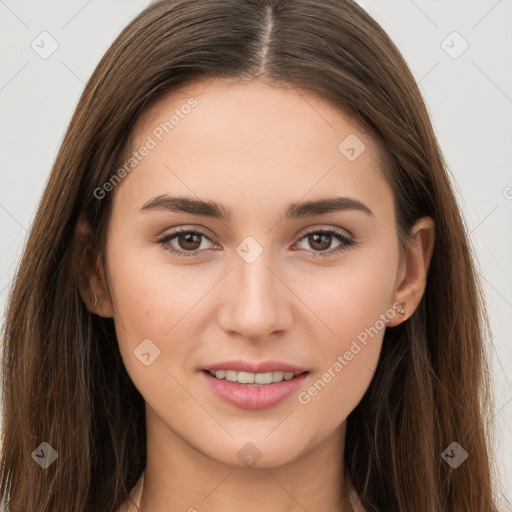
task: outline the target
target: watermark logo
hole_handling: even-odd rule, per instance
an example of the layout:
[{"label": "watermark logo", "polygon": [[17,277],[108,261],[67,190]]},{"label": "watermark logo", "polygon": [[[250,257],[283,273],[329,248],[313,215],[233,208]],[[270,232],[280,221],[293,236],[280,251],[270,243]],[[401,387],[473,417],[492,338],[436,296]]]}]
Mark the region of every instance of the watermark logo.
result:
[{"label": "watermark logo", "polygon": [[261,451],[251,442],[247,442],[237,453],[237,456],[244,465],[248,467],[252,467],[261,459],[262,455]]},{"label": "watermark logo", "polygon": [[349,161],[354,161],[365,151],[366,147],[362,140],[354,134],[350,134],[339,144],[338,149]]},{"label": "watermark logo", "polygon": [[157,345],[149,339],[145,339],[134,349],[134,354],[145,366],[149,366],[159,357],[161,352]]},{"label": "watermark logo", "polygon": [[452,442],[442,453],[441,456],[445,462],[451,466],[454,469],[458,468],[468,457],[468,454],[461,445],[456,442]]},{"label": "watermark logo", "polygon": [[469,44],[466,39],[464,39],[462,35],[456,31],[452,31],[441,43],[441,47],[452,59],[456,59],[460,57],[468,48]]},{"label": "watermark logo", "polygon": [[35,462],[37,462],[43,469],[47,469],[58,457],[58,454],[50,444],[46,442],[43,442],[32,452],[31,456]]},{"label": "watermark logo", "polygon": [[59,45],[56,39],[49,33],[46,31],[42,31],[31,43],[31,47],[34,52],[38,54],[41,59],[47,59],[58,49]]},{"label": "watermark logo", "polygon": [[263,250],[262,246],[252,237],[248,236],[237,246],[236,251],[239,256],[247,263],[252,263],[262,254]]}]

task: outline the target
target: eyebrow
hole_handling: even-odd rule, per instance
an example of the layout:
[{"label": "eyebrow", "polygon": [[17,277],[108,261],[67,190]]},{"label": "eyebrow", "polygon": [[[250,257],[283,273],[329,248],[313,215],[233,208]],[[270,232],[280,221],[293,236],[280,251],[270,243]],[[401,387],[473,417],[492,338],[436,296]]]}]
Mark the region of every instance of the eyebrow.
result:
[{"label": "eyebrow", "polygon": [[[174,197],[165,194],[153,198],[148,201],[139,209],[144,212],[157,209],[161,209],[173,212],[178,212],[187,213],[195,215],[201,215],[228,221],[232,220],[232,213],[229,208],[210,200],[201,200],[182,196]],[[339,211],[353,210],[360,211],[372,217],[374,213],[364,204],[358,200],[348,197],[336,197],[289,204],[285,211],[285,218],[290,219],[295,219],[324,214]]]}]

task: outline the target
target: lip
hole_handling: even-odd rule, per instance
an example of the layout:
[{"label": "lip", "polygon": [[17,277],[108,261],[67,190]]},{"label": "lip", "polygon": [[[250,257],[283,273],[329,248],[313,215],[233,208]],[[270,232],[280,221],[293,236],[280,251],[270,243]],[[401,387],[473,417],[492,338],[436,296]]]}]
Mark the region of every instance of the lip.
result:
[{"label": "lip", "polygon": [[[286,380],[276,383],[262,385],[258,384],[243,384],[236,382],[231,382],[224,379],[218,379],[210,375],[206,369],[200,372],[210,389],[219,397],[225,401],[241,409],[258,410],[270,408],[282,402],[298,391],[309,375],[309,371],[304,373],[287,381]],[[214,367],[218,370],[223,368]]]},{"label": "lip", "polygon": [[207,370],[211,371],[220,370],[228,370],[243,371],[253,373],[264,373],[276,371],[281,371],[296,374],[306,372],[306,369],[275,360],[267,360],[259,362],[252,362],[241,359],[233,360],[221,362],[202,368],[202,370]]}]

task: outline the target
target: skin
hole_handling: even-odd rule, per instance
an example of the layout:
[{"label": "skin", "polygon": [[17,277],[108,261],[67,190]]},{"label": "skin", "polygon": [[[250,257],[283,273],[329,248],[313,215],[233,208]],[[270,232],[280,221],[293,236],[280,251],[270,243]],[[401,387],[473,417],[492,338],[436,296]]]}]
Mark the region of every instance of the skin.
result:
[{"label": "skin", "polygon": [[[199,372],[207,365],[236,357],[256,362],[270,358],[304,367],[310,372],[300,391],[307,391],[349,348],[358,335],[385,315],[390,329],[407,317],[392,311],[392,304],[401,302],[408,316],[414,312],[422,296],[434,241],[434,227],[431,218],[418,219],[404,259],[400,257],[392,193],[379,168],[379,151],[373,140],[348,116],[314,93],[258,82],[215,80],[195,83],[165,96],[147,110],[137,123],[131,150],[139,149],[151,132],[193,96],[199,104],[115,187],[103,268],[99,256],[82,283],[82,295],[95,314],[114,318],[122,358],[133,381],[146,401],[147,461],[141,507],[142,511],[194,510],[214,512],[232,510],[282,512],[334,510],[350,511],[343,488],[343,456],[347,415],[358,405],[370,383],[378,362],[385,326],[305,405],[295,395],[267,410],[243,410],[225,402],[212,393]],[[160,209],[140,211],[145,202],[164,193],[216,201],[232,211],[232,221]],[[290,220],[281,217],[289,203],[337,196],[353,197],[366,205],[374,214],[348,210]],[[164,247],[155,240],[180,226],[198,229],[205,234],[195,245],[176,238]],[[316,244],[307,232],[331,227],[352,236],[355,242],[338,253],[332,252],[343,244],[334,236]],[[367,147],[355,161],[349,161],[337,148],[349,134],[355,134]],[[133,352],[148,337],[160,349],[160,356],[149,366],[143,365]],[[263,251],[253,263],[246,262],[235,250],[248,235],[255,239]],[[250,441],[262,454],[255,467],[247,467],[236,455]],[[193,245],[195,256],[181,257],[169,252],[168,245],[184,252]]]}]

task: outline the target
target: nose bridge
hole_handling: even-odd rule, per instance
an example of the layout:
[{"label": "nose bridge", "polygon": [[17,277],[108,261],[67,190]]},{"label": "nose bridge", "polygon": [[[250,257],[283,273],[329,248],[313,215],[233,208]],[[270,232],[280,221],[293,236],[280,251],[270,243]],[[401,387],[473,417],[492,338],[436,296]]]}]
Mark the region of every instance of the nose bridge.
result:
[{"label": "nose bridge", "polygon": [[287,307],[287,298],[281,282],[273,273],[278,273],[270,248],[264,248],[261,244],[251,237],[247,237],[237,248],[233,258],[233,270],[230,274],[224,302],[220,316],[222,327],[229,331],[237,331],[245,337],[250,338],[264,337],[274,331],[286,328],[287,322],[290,318],[291,314]]}]

